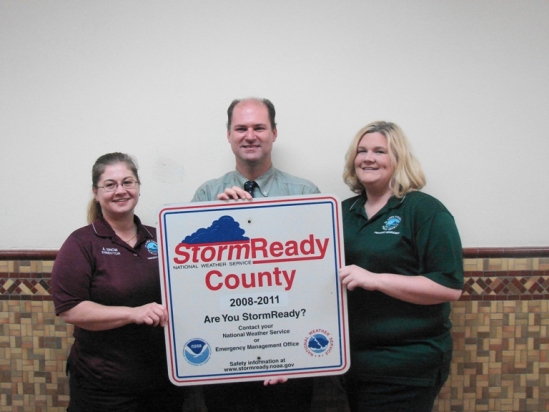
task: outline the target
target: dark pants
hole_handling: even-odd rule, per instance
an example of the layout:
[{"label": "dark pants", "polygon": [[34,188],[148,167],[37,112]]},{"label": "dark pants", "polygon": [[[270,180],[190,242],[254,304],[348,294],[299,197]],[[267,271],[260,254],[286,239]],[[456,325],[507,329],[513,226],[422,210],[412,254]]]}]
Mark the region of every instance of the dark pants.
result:
[{"label": "dark pants", "polygon": [[181,412],[184,399],[183,388],[177,387],[169,384],[159,389],[134,393],[122,393],[119,391],[110,392],[96,386],[72,373],[69,374],[70,397],[68,412]]},{"label": "dark pants", "polygon": [[313,389],[313,378],[305,379],[290,379],[285,383],[281,383],[265,387],[262,382],[248,382],[229,384],[219,384],[207,385],[203,387],[204,400],[209,412],[281,412],[285,411],[310,412]]},{"label": "dark pants", "polygon": [[432,412],[433,408],[434,402],[440,390],[438,387],[425,387],[381,384],[362,382],[354,382],[347,389],[350,408],[351,412]]},{"label": "dark pants", "polygon": [[434,386],[428,387],[400,385],[361,381],[351,379],[347,379],[346,386],[349,404],[351,412],[432,412],[435,401],[448,376],[450,366],[448,361],[441,367],[437,381]]}]

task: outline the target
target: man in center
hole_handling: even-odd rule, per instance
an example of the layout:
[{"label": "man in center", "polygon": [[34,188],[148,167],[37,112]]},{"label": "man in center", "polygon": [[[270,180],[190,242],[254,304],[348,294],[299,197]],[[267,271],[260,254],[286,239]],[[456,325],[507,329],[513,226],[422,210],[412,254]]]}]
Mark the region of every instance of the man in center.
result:
[{"label": "man in center", "polygon": [[[273,145],[277,138],[274,106],[268,99],[248,98],[240,100],[234,100],[228,108],[227,138],[235,156],[236,164],[236,169],[218,178],[206,182],[197,189],[192,201],[209,201],[218,199],[285,196],[320,193],[318,188],[312,182],[281,171],[273,167],[271,156]],[[249,191],[254,194],[248,195]]]},{"label": "man in center", "polygon": [[[235,156],[236,168],[217,179],[207,181],[198,188],[192,200],[193,202],[204,201],[299,195],[320,193],[319,188],[309,181],[281,171],[273,167],[271,156],[273,145],[277,138],[274,106],[268,99],[247,98],[240,100],[233,100],[228,109],[227,138]],[[289,379],[286,383],[268,384],[286,381],[284,379],[261,382],[251,382],[207,385],[203,387],[204,400],[209,412],[225,412],[310,411],[313,391],[313,378],[301,378]]]}]

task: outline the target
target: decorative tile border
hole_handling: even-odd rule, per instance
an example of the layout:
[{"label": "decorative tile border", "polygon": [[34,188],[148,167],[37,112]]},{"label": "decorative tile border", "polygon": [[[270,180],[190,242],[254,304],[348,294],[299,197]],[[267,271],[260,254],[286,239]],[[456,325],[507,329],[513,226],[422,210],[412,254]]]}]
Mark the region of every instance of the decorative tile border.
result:
[{"label": "decorative tile border", "polygon": [[51,301],[50,286],[51,272],[53,265],[53,260],[36,261],[24,260],[0,260],[0,300],[19,300],[42,301]]},{"label": "decorative tile border", "polygon": [[[465,281],[463,293],[460,301],[487,301],[540,300],[549,299],[549,257],[546,257],[545,249],[534,248],[541,256],[532,257],[531,250],[515,249],[505,253],[495,249],[483,250],[478,250],[477,255],[482,257],[464,259]],[[496,257],[487,256],[488,251],[496,253]],[[470,252],[467,256],[471,256]]]}]

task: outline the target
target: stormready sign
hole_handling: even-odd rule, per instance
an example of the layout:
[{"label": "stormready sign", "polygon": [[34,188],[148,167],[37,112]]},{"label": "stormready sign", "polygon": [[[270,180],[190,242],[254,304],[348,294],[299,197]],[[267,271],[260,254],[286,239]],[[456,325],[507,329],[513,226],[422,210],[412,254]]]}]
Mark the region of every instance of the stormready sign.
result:
[{"label": "stormready sign", "polygon": [[307,195],[301,196],[255,199],[248,201],[223,201],[164,205],[158,213],[159,260],[163,303],[169,311],[169,322],[165,329],[170,379],[175,385],[190,385],[262,380],[275,376],[302,377],[342,374],[350,367],[345,289],[340,286],[338,271],[343,264],[343,241],[339,199],[332,195]]}]

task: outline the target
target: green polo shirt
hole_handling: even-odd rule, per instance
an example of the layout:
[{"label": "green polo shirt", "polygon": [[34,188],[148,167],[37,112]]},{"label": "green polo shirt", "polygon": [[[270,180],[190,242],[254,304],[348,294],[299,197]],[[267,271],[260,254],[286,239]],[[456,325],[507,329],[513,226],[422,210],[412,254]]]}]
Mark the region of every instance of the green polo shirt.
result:
[{"label": "green polo shirt", "polygon": [[[418,191],[407,194],[404,198],[391,197],[386,205],[370,220],[366,215],[364,207],[366,200],[365,194],[345,200],[342,204],[345,246],[346,265],[354,264],[375,273],[393,273],[408,276],[424,276],[444,286],[455,289],[463,289],[463,265],[461,241],[453,217],[441,202],[429,195]],[[359,380],[422,386],[433,386],[442,366],[450,363],[452,349],[451,324],[449,317],[451,304],[419,305],[405,302],[376,291],[368,291],[358,288],[348,293],[349,320],[352,359],[351,374]]]}]

